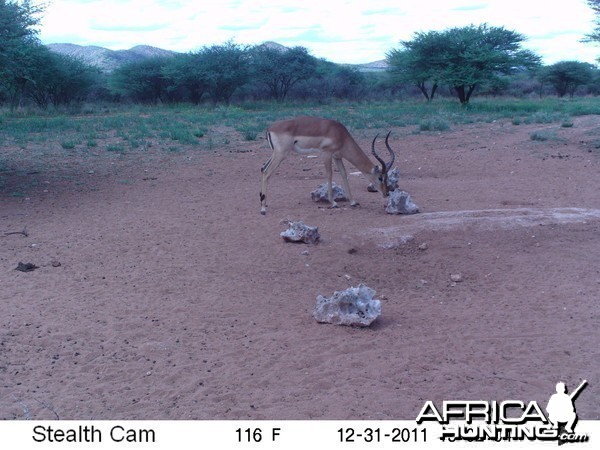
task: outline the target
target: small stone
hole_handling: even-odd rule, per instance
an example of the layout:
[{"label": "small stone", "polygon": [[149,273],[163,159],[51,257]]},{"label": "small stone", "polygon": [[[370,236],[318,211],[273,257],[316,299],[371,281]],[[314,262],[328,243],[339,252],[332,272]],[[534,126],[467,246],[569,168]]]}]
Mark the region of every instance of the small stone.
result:
[{"label": "small stone", "polygon": [[418,246],[418,248],[419,250],[424,251],[428,249],[428,245],[427,243],[423,243]]},{"label": "small stone", "polygon": [[51,266],[57,268],[55,267],[59,267],[61,266],[61,262],[60,262],[56,260],[52,260],[51,262]]},{"label": "small stone", "polygon": [[32,263],[25,263],[19,262],[16,268],[14,269],[23,272],[30,272],[34,270],[39,268],[39,267]]},{"label": "small stone", "polygon": [[462,274],[458,273],[456,274],[452,274],[450,275],[450,279],[451,281],[456,283],[461,282],[463,281],[463,277]]}]

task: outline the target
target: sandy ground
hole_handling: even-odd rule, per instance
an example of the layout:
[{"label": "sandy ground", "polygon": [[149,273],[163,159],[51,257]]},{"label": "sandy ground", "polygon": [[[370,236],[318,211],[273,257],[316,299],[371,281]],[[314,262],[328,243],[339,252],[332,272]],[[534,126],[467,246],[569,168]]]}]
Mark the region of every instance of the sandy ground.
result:
[{"label": "sandy ground", "polygon": [[[585,378],[590,384],[575,401],[580,419],[600,419],[600,150],[600,118],[589,116],[575,119],[572,129],[553,125],[513,125],[508,122],[456,126],[443,134],[396,129],[391,144],[397,149],[402,188],[410,193],[423,212],[414,216],[385,215],[382,195],[367,192],[363,176],[349,177],[360,208],[328,209],[311,201],[310,193],[325,177],[320,160],[297,155],[284,162],[270,184],[268,215],[259,215],[259,169],[270,153],[264,140],[249,143],[237,138],[216,153],[126,154],[119,158],[83,160],[68,158],[52,170],[28,172],[16,155],[10,157],[0,200],[0,419],[414,419],[426,400],[535,400],[545,406],[558,380],[573,389]],[[382,315],[367,329],[318,324],[311,315],[317,297],[363,283],[373,288],[382,302]],[[300,220],[319,228],[323,242],[313,246],[285,243],[279,235],[285,220]],[[559,139],[533,142],[529,133],[545,128],[557,129]],[[25,180],[35,180],[22,197],[7,194]],[[30,273],[14,270],[19,262],[40,266]],[[370,144],[370,132],[356,136],[363,148]],[[463,281],[450,280],[459,273]]]}]

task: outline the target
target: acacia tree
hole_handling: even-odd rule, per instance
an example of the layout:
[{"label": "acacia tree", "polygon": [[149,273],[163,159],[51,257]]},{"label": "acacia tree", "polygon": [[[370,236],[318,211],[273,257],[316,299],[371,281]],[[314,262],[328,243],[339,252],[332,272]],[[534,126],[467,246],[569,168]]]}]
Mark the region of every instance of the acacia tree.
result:
[{"label": "acacia tree", "polygon": [[126,64],[120,67],[114,71],[111,77],[111,88],[116,93],[130,98],[135,101],[150,103],[164,102],[168,99],[167,91],[168,85],[168,80],[163,74],[163,69],[168,62],[168,58],[162,57],[155,57]]},{"label": "acacia tree", "polygon": [[199,104],[204,94],[207,90],[209,86],[209,80],[203,62],[203,57],[199,54],[188,53],[174,56],[162,69],[163,76],[170,81],[168,84],[167,90],[172,98],[176,100],[188,100],[195,104]]},{"label": "acacia tree", "polygon": [[600,0],[586,0],[589,6],[595,14],[595,28],[593,32],[585,36],[583,42],[593,42],[600,43]]},{"label": "acacia tree", "polygon": [[572,97],[579,86],[589,83],[594,79],[594,69],[591,64],[574,61],[563,61],[544,68],[540,77],[541,81],[550,83],[554,88],[559,97],[563,97],[568,94]]},{"label": "acacia tree", "polygon": [[476,88],[485,82],[491,82],[499,76],[513,73],[516,69],[539,66],[540,58],[532,52],[521,48],[521,42],[525,39],[521,34],[501,27],[492,27],[484,24],[477,26],[471,25],[466,27],[449,29],[439,32],[417,33],[412,41],[403,42],[400,50],[390,52],[388,59],[392,67],[392,73],[396,72],[417,84],[426,97],[425,82],[431,82],[431,98],[440,82],[451,86],[462,104],[467,104]]},{"label": "acacia tree", "polygon": [[412,41],[402,41],[402,49],[392,49],[386,56],[392,78],[395,82],[404,83],[414,83],[423,94],[428,101],[433,100],[439,84],[443,66],[443,62],[437,59],[442,55],[442,50],[445,44],[441,41],[442,35],[438,32],[417,32]]},{"label": "acacia tree", "polygon": [[30,80],[32,62],[35,62],[35,55],[40,44],[37,36],[38,32],[35,27],[39,24],[38,14],[43,11],[43,7],[32,5],[27,1],[20,2],[0,0],[0,85],[8,95],[10,99],[11,108],[15,108],[22,100],[27,85]]},{"label": "acacia tree", "polygon": [[249,80],[248,48],[230,41],[220,45],[215,45],[201,49],[196,55],[196,62],[198,65],[198,73],[203,75],[203,80],[206,84],[206,89],[213,102],[213,103],[224,102],[228,104],[235,91],[244,85]]},{"label": "acacia tree", "polygon": [[98,70],[89,65],[79,58],[67,55],[51,53],[51,76],[48,83],[45,87],[48,92],[49,99],[54,106],[64,105],[85,99],[92,87],[97,82]]},{"label": "acacia tree", "polygon": [[292,87],[301,81],[306,80],[316,75],[317,66],[317,62],[315,58],[311,56],[306,48],[299,46],[288,49],[286,48],[275,48],[263,44],[255,47],[251,50],[252,74],[254,79],[267,86],[271,96],[279,102],[284,101]]}]

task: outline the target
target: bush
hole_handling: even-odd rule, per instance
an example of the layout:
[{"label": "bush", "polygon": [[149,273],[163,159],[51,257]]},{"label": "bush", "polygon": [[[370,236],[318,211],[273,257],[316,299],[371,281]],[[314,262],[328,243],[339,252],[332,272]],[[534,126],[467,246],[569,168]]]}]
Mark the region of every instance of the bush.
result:
[{"label": "bush", "polygon": [[547,141],[552,141],[559,140],[559,138],[556,131],[554,130],[539,130],[531,133],[530,136],[531,140],[544,142]]},{"label": "bush", "polygon": [[419,131],[446,131],[450,129],[450,126],[446,120],[439,117],[429,118],[424,120],[419,123]]}]

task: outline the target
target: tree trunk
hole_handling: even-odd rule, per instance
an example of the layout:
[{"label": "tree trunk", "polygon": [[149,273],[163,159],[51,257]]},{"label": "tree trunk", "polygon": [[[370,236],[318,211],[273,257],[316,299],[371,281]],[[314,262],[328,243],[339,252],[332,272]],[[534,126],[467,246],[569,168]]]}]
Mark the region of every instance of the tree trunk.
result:
[{"label": "tree trunk", "polygon": [[435,93],[437,89],[438,85],[437,83],[434,83],[432,87],[431,95],[430,97],[432,101],[434,98]]},{"label": "tree trunk", "polygon": [[470,98],[476,87],[476,85],[469,85],[468,88],[464,85],[459,85],[461,86],[455,86],[455,90],[457,94],[461,104],[465,105],[469,103]]},{"label": "tree trunk", "polygon": [[425,86],[425,82],[419,82],[418,81],[417,86],[426,98],[428,102],[430,101],[430,97]]},{"label": "tree trunk", "polygon": [[459,85],[461,86],[455,86],[455,88],[454,88],[458,96],[460,103],[463,104],[467,103],[466,93],[465,90],[465,86],[463,85]]},{"label": "tree trunk", "polygon": [[469,85],[469,87],[468,91],[466,95],[466,102],[467,104],[470,100],[472,94],[476,87],[475,83],[474,85]]}]

